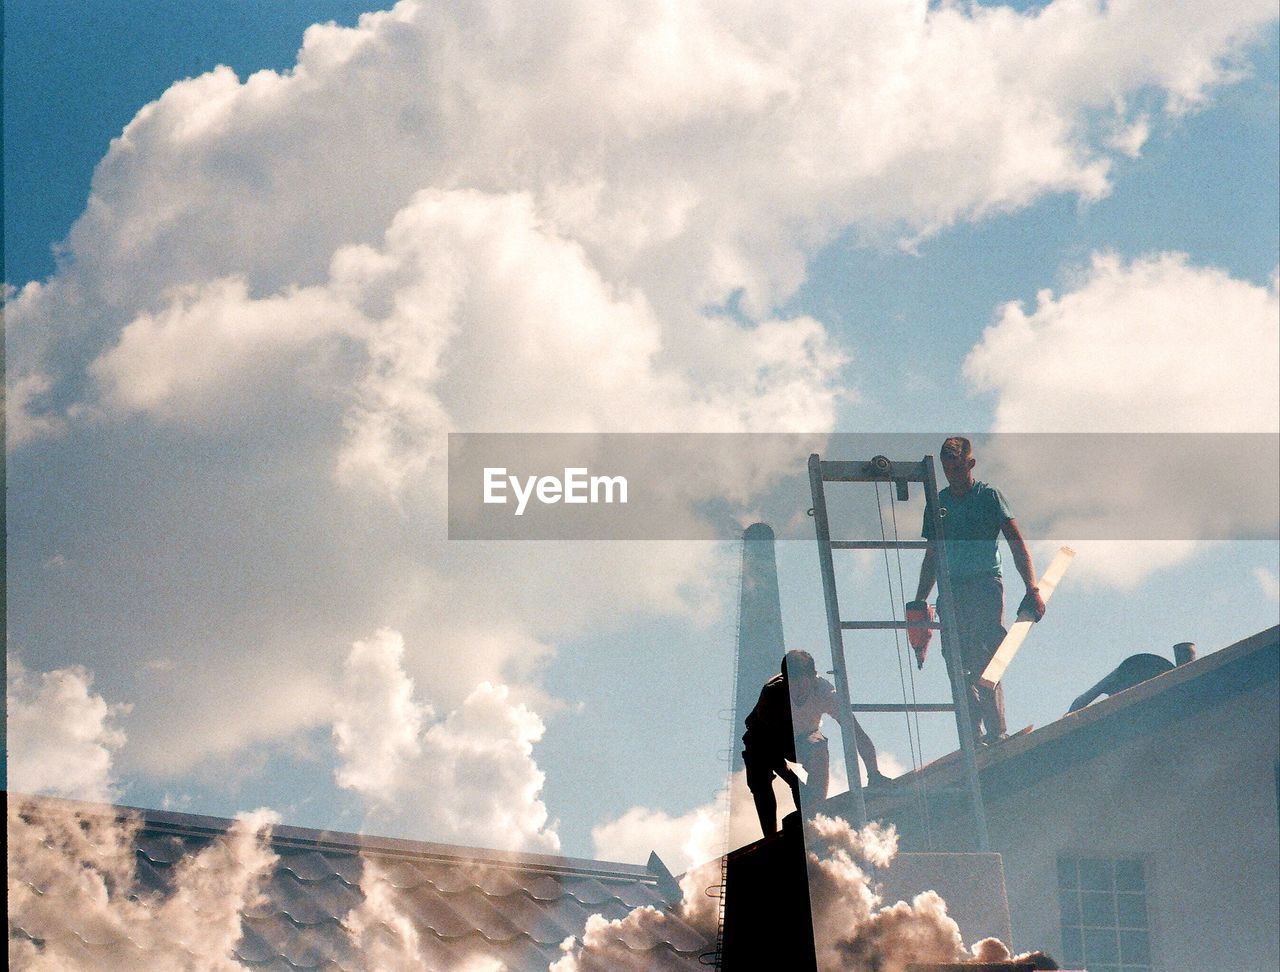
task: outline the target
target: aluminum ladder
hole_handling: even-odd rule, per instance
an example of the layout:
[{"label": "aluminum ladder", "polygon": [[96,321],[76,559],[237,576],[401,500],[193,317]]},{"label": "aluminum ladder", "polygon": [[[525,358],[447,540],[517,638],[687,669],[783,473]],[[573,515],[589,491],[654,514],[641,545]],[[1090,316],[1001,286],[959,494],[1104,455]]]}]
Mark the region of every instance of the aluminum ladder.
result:
[{"label": "aluminum ladder", "polygon": [[[931,540],[831,540],[825,489],[827,483],[892,483],[900,501],[908,499],[908,483],[923,484],[927,514],[933,533],[939,595],[946,603],[952,600],[934,466],[932,455],[915,462],[892,461],[881,455],[866,461],[823,461],[817,453],[809,455],[808,466],[813,505],[810,512],[814,520],[837,695],[846,712],[954,712],[973,820],[976,848],[983,853],[991,849],[984,805],[976,764],[976,743],[969,712],[969,693],[958,652],[951,649],[958,642],[953,619],[947,616],[929,623],[930,628],[940,631],[942,650],[946,659],[952,695],[952,703],[855,703],[851,702],[843,634],[848,631],[907,629],[906,620],[846,620],[841,617],[834,568],[833,550],[928,549]],[[856,741],[842,732],[845,763],[857,826],[866,824],[866,808],[856,754]]]}]

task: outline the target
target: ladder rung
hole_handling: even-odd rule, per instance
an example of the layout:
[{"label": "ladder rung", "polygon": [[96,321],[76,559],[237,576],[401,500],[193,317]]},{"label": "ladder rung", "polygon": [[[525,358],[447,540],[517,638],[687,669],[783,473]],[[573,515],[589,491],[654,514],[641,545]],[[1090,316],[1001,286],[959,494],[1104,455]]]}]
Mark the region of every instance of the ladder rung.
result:
[{"label": "ladder rung", "polygon": [[867,541],[831,541],[830,545],[832,549],[865,550],[888,549],[927,549],[930,543],[924,540],[916,541],[879,541],[869,540]]},{"label": "ladder rung", "polygon": [[[905,630],[908,626],[908,622],[904,620],[898,621],[840,621],[840,627],[844,630],[875,630],[896,629]],[[940,622],[935,620],[927,623],[928,628],[934,630],[940,630]],[[920,622],[911,622],[910,627],[924,627]]]},{"label": "ladder rung", "polygon": [[849,708],[855,712],[951,712],[955,710],[955,706],[950,703],[915,703],[911,704],[893,703],[884,704],[864,703],[852,703]]}]

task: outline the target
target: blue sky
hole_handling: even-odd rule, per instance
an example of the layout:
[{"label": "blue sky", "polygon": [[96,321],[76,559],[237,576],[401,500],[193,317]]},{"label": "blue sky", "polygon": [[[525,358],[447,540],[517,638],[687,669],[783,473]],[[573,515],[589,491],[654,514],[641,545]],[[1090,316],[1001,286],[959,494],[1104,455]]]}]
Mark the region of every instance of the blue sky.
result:
[{"label": "blue sky", "polygon": [[[360,5],[215,3],[180,12],[168,5],[19,3],[5,6],[5,281],[23,292],[9,304],[9,650],[25,668],[9,693],[35,725],[61,671],[114,768],[82,791],[218,814],[272,804],[292,823],[611,856],[590,831],[638,806],[653,811],[633,837],[678,848],[680,828],[722,785],[737,565],[732,547],[596,544],[542,554],[518,545],[452,545],[440,538],[436,446],[443,429],[523,431],[1276,431],[1275,272],[1280,261],[1276,19],[1265,4],[1232,16],[1189,3],[1176,30],[1151,6],[1122,13],[1047,6],[1040,18],[885,2],[824,61],[822,13],[665,25],[684,45],[653,47],[640,14],[632,45],[561,3],[543,30],[518,29],[477,3],[466,20],[430,5],[312,36],[305,70],[245,84],[255,70],[291,71],[309,23],[356,24]],[[1194,639],[1209,651],[1276,622],[1276,544],[1263,541],[1172,552],[1131,544],[1082,563],[1007,681],[1011,725],[1047,723],[1125,654]],[[779,546],[787,641],[824,649],[816,558],[809,544]],[[491,789],[471,783],[462,753],[479,731]],[[415,771],[456,782],[457,805],[416,790]],[[519,790],[522,819],[510,833],[494,833],[494,810]],[[1074,29],[1109,42],[1079,57],[1054,40]],[[909,763],[896,724],[870,722],[882,748]],[[27,736],[33,759],[60,745],[54,732]],[[942,725],[925,739],[934,755],[954,744]],[[875,564],[851,577],[874,598]],[[372,717],[400,700],[402,723]],[[574,82],[597,97],[557,100]],[[1034,538],[1042,566],[1055,538]]]}]

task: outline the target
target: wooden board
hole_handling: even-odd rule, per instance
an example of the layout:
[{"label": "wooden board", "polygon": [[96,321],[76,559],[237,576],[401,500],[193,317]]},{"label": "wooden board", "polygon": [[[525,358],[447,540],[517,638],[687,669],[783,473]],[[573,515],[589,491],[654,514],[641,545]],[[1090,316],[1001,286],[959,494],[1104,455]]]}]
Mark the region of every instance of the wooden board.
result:
[{"label": "wooden board", "polygon": [[[979,680],[985,687],[992,688],[999,683],[1005,671],[1027,636],[1036,620],[1020,615],[1006,635],[989,664],[982,673]],[[1070,565],[1076,552],[1065,545],[1058,552],[1040,580],[1039,587],[1043,600],[1048,603],[1062,577]]]}]

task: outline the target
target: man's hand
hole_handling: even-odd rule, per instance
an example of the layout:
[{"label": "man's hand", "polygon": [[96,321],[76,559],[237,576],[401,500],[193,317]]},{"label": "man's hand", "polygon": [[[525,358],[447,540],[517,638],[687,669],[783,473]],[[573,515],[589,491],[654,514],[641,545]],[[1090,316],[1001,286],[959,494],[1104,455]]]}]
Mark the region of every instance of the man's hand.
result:
[{"label": "man's hand", "polygon": [[1027,590],[1027,598],[1034,604],[1038,617],[1042,618],[1046,610],[1046,603],[1038,587],[1034,587]]}]

